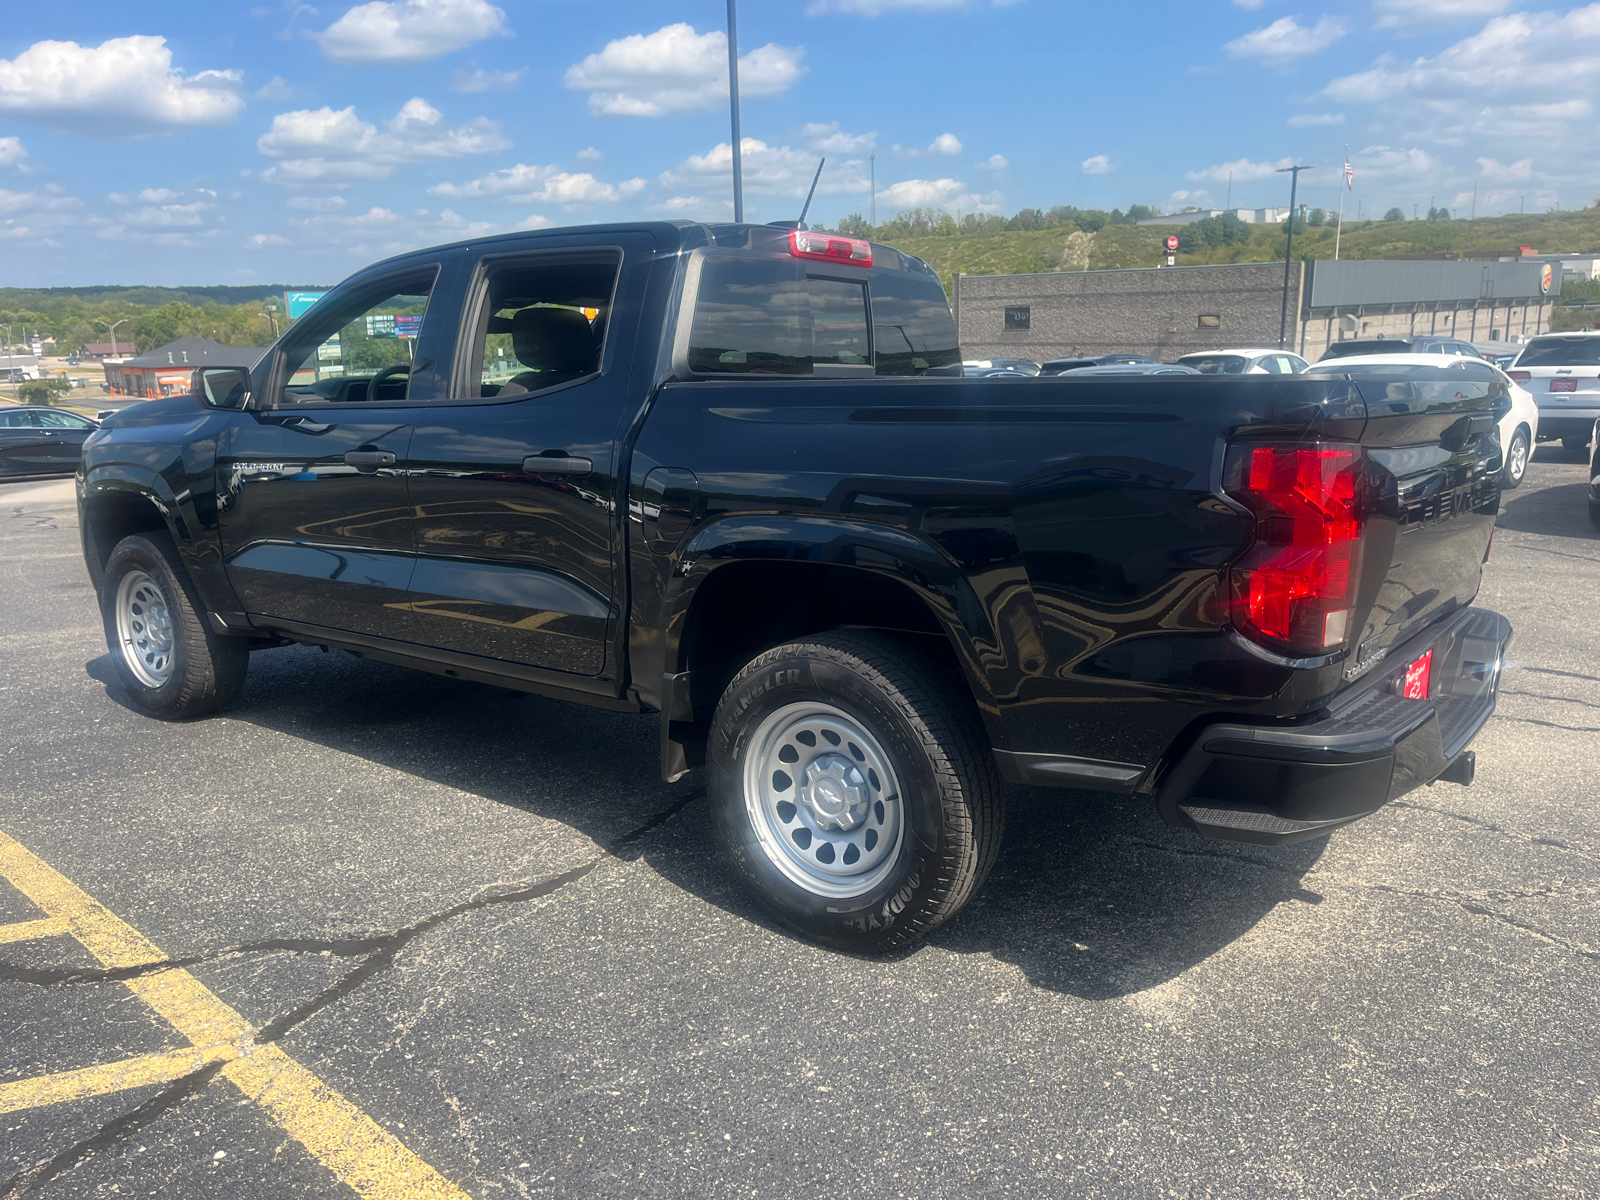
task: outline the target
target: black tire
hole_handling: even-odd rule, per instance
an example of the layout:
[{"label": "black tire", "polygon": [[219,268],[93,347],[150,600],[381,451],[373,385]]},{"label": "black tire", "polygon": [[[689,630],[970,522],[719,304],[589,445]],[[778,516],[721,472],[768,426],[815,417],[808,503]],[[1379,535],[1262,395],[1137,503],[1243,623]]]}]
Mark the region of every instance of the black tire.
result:
[{"label": "black tire", "polygon": [[1518,426],[1505,453],[1505,462],[1500,483],[1504,490],[1512,490],[1518,487],[1525,477],[1531,453],[1531,448],[1527,430]]},{"label": "black tire", "polygon": [[[817,635],[764,652],[742,669],[725,690],[715,713],[708,750],[708,787],[717,826],[737,868],[766,907],[788,928],[826,945],[854,952],[881,952],[919,938],[960,910],[988,874],[1002,838],[1005,792],[978,713],[963,680],[932,659],[891,635],[842,632]],[[824,894],[796,880],[794,864],[781,865],[788,848],[768,819],[766,844],[758,830],[764,800],[747,797],[747,779],[766,779],[758,762],[771,737],[762,731],[813,705],[845,716],[878,743],[865,756],[847,737],[845,744],[864,765],[881,754],[898,783],[895,846],[851,894]],[[860,811],[883,824],[886,812],[862,783],[859,790],[869,801]],[[808,793],[808,765],[799,764],[793,797],[798,802]],[[819,749],[812,766],[830,757],[824,744],[812,738]],[[824,832],[816,839],[849,838],[856,834]],[[848,891],[857,881],[844,879],[837,886]],[[850,768],[841,752],[830,756]],[[851,861],[848,844],[840,863]]]},{"label": "black tire", "polygon": [[1577,437],[1565,437],[1561,439],[1563,447],[1570,452],[1579,453],[1586,451],[1589,445],[1589,438],[1579,436]]},{"label": "black tire", "polygon": [[[108,647],[119,677],[134,704],[145,713],[163,719],[187,719],[214,712],[235,700],[243,687],[249,660],[248,641],[212,632],[173,539],[163,531],[128,536],[116,545],[108,560],[99,596]],[[119,630],[118,608],[126,599],[134,628],[126,640]],[[138,590],[152,586],[160,596],[145,607],[141,624]],[[154,613],[164,610],[165,636],[150,631]],[[124,583],[132,585],[124,598]]]},{"label": "black tire", "polygon": [[1597,530],[1600,530],[1600,502],[1591,499],[1588,504],[1588,512],[1591,523]]}]

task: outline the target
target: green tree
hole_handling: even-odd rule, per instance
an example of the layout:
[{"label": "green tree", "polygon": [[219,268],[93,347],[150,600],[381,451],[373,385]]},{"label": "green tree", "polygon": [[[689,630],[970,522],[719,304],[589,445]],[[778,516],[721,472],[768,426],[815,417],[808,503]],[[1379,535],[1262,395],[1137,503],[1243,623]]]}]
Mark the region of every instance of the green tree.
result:
[{"label": "green tree", "polygon": [[1384,214],[1383,220],[1387,222],[1402,222],[1406,220],[1403,210],[1398,207],[1393,207]]},{"label": "green tree", "polygon": [[1321,208],[1311,208],[1306,219],[1309,225],[1315,227],[1323,226],[1327,220],[1327,214],[1325,210]]}]

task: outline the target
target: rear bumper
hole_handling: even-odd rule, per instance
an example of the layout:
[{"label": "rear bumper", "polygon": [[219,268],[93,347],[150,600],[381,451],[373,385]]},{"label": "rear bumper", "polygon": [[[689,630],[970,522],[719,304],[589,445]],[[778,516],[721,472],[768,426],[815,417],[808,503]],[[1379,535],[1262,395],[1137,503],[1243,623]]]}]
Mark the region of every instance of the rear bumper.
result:
[{"label": "rear bumper", "polygon": [[1543,439],[1582,437],[1587,441],[1593,431],[1596,419],[1600,411],[1561,412],[1541,409],[1539,419],[1538,436]]},{"label": "rear bumper", "polygon": [[[1495,708],[1502,660],[1513,630],[1504,617],[1485,609],[1465,610],[1443,628],[1410,640],[1391,655],[1395,665],[1339,700],[1337,709],[1322,720],[1294,726],[1266,727],[1226,723],[1206,727],[1157,787],[1158,806],[1167,823],[1185,825],[1210,838],[1272,846],[1312,838],[1378,810],[1383,804],[1436,779],[1453,765]],[[1433,650],[1431,696],[1424,700],[1403,699],[1394,683],[1411,661]]]}]

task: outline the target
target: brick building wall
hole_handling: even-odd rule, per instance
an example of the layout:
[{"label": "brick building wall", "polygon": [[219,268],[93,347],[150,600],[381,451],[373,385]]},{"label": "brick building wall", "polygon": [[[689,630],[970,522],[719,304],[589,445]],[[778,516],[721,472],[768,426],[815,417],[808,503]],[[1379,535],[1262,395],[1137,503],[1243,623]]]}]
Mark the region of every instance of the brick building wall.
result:
[{"label": "brick building wall", "polygon": [[[1170,363],[1183,354],[1211,349],[1278,345],[1285,266],[1275,263],[1074,272],[1005,276],[959,276],[955,301],[959,336],[965,358],[1022,357],[1041,362],[1052,358],[1113,353],[1138,353]],[[1290,271],[1288,331],[1289,345],[1299,342],[1304,264],[1296,261]],[[1027,309],[1027,328],[1007,328],[1007,310]],[[1019,314],[1013,311],[1010,324],[1017,326]]]}]

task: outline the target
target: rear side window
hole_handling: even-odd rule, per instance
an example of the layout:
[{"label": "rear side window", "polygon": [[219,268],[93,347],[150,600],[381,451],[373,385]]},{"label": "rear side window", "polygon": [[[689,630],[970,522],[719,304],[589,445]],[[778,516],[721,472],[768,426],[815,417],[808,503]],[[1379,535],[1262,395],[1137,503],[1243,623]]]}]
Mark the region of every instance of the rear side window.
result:
[{"label": "rear side window", "polygon": [[1513,365],[1519,367],[1600,366],[1600,337],[1573,337],[1537,338],[1530,342]]},{"label": "rear side window", "polygon": [[915,375],[961,362],[955,327],[942,286],[934,278],[906,273],[874,272],[870,280],[872,318],[878,375]]}]

